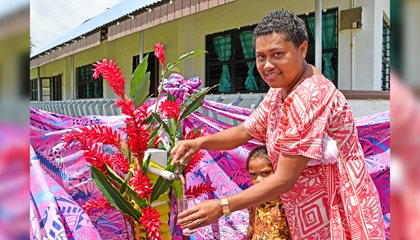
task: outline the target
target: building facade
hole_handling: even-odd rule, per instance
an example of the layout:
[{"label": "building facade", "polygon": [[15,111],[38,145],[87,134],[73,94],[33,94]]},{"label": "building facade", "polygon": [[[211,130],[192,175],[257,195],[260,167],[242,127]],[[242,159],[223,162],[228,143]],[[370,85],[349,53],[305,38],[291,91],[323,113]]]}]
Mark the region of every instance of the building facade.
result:
[{"label": "building facade", "polygon": [[[321,0],[259,0],[165,0],[153,2],[124,14],[109,22],[98,23],[87,32],[79,31],[96,18],[91,19],[70,33],[68,37],[31,55],[30,72],[31,100],[38,101],[102,98],[115,98],[114,92],[100,80],[92,80],[92,63],[104,59],[114,59],[122,71],[128,82],[141,54],[150,53],[149,66],[152,82],[150,92],[155,93],[158,82],[159,65],[153,55],[154,42],[160,42],[165,45],[168,62],[190,50],[205,49],[209,53],[190,59],[179,67],[185,77],[199,76],[206,87],[221,83],[221,87],[214,89],[213,94],[231,94],[266,93],[268,88],[256,71],[252,40],[252,30],[256,23],[269,12],[278,9],[288,9],[301,17],[306,23],[310,41],[307,59],[309,63],[315,64],[315,3]],[[350,96],[357,93],[364,94],[362,98],[374,98],[378,96],[389,100],[389,54],[389,24],[390,0],[323,0],[322,5],[322,61],[324,74],[341,90]],[[120,4],[128,1],[123,0]]]}]

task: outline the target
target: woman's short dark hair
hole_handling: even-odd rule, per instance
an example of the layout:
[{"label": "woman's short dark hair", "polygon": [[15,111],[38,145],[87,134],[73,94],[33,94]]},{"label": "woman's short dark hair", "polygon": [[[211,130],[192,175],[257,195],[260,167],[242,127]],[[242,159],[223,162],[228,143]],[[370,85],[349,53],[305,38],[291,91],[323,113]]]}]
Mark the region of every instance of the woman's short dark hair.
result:
[{"label": "woman's short dark hair", "polygon": [[248,172],[249,170],[249,164],[251,160],[255,159],[260,158],[264,159],[267,163],[268,164],[272,167],[271,160],[270,162],[266,147],[264,146],[259,146],[250,151],[249,155],[247,159],[246,166]]},{"label": "woman's short dark hair", "polygon": [[275,33],[283,34],[286,41],[291,41],[298,47],[306,40],[307,42],[308,37],[305,24],[303,20],[296,16],[293,12],[286,10],[281,10],[273,11],[267,15],[259,22],[254,30],[254,44],[257,37],[268,35]]}]

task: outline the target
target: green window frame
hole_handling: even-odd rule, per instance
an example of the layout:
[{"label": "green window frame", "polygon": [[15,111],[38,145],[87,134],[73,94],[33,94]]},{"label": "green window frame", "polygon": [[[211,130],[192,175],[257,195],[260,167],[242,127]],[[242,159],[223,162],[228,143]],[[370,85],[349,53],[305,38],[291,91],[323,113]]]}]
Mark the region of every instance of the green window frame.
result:
[{"label": "green window frame", "polygon": [[390,91],[390,40],[391,36],[390,31],[390,25],[384,18],[383,23],[383,34],[382,55],[382,76],[381,81],[382,79],[382,85],[381,87],[383,91]]},{"label": "green window frame", "polygon": [[38,84],[38,79],[31,79],[30,82],[30,101],[38,101],[38,91],[39,93]]},{"label": "green window frame", "polygon": [[101,75],[98,79],[93,79],[93,65],[91,64],[87,64],[89,65],[80,66],[76,68],[76,99],[86,99],[99,98],[103,98],[103,79]]},{"label": "green window frame", "polygon": [[[255,63],[255,57],[250,58],[246,58],[243,48],[243,41],[241,44],[241,34],[243,33],[252,32],[256,25],[241,27],[213,34],[206,35],[206,51],[208,52],[206,55],[206,65],[205,86],[213,86],[220,83],[223,69],[223,65],[228,67],[230,81],[230,85],[229,89],[225,91],[221,91],[220,87],[211,89],[211,92],[216,94],[221,93],[264,93],[268,91],[269,87],[262,79],[257,70],[256,67],[250,67],[249,63]],[[215,43],[214,39],[226,37],[230,35],[231,53],[229,60],[220,61],[215,48]],[[255,80],[256,85],[258,89],[250,91],[246,84],[247,80],[251,74]],[[223,44],[229,44],[228,42]]]}]

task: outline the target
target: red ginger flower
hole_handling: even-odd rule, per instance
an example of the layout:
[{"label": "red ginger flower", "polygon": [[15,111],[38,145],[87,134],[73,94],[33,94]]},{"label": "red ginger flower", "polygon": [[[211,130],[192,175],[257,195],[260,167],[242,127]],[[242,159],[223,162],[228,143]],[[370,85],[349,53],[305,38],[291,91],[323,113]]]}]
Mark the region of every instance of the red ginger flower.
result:
[{"label": "red ginger flower", "polygon": [[106,198],[103,198],[95,200],[92,199],[85,203],[83,207],[83,208],[88,215],[90,215],[91,211],[95,209],[111,209],[112,207],[108,200]]},{"label": "red ginger flower", "polygon": [[149,179],[147,175],[143,175],[142,172],[143,171],[135,170],[135,172],[133,176],[131,177],[130,182],[130,186],[132,186],[134,190],[138,195],[140,197],[146,199],[148,199],[151,194],[153,190],[152,188],[153,186]]},{"label": "red ginger flower", "polygon": [[121,69],[117,67],[114,61],[112,60],[109,61],[105,59],[102,62],[98,61],[97,63],[92,65],[95,67],[93,76],[96,80],[102,73],[102,75],[107,82],[114,91],[114,93],[124,100],[125,96],[125,85],[124,78],[121,72]]},{"label": "red ginger flower", "polygon": [[158,58],[160,63],[163,69],[164,67],[165,69],[166,64],[165,66],[165,53],[164,46],[159,42],[158,41],[155,45],[155,49],[154,53],[157,58]]},{"label": "red ginger flower", "polygon": [[163,115],[169,118],[175,119],[175,120],[179,118],[180,114],[180,108],[179,104],[175,101],[173,101],[173,102],[168,99],[167,99],[159,104],[159,111],[161,111]]},{"label": "red ginger flower", "polygon": [[113,167],[116,167],[121,171],[126,174],[128,173],[129,169],[128,159],[121,153],[119,151],[117,154],[111,157],[111,161],[110,161]]},{"label": "red ginger flower", "polygon": [[150,132],[146,129],[147,125],[146,124],[142,124],[143,120],[147,118],[148,114],[146,106],[142,106],[136,109],[134,107],[134,100],[127,101],[119,99],[115,101],[116,107],[121,107],[122,113],[128,116],[124,121],[126,124],[125,131],[127,134],[127,142],[133,154],[138,160],[141,166],[144,155],[145,150],[146,151],[148,147],[148,143],[150,136]]},{"label": "red ginger flower", "polygon": [[162,240],[162,238],[160,235],[161,230],[159,227],[161,224],[160,219],[159,221],[160,213],[154,208],[149,207],[142,209],[142,216],[139,220],[143,225],[146,229],[148,237],[151,240]]}]

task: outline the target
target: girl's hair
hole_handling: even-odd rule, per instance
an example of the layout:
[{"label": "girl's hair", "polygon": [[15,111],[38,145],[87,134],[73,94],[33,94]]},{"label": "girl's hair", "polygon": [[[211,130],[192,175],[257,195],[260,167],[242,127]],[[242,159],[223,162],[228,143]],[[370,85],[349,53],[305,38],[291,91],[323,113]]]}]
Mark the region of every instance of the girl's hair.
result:
[{"label": "girl's hair", "polygon": [[246,168],[248,172],[249,170],[249,165],[250,161],[258,158],[260,159],[264,159],[269,166],[272,167],[271,160],[270,162],[266,147],[264,146],[260,146],[255,148],[249,153],[249,155],[246,164]]}]

